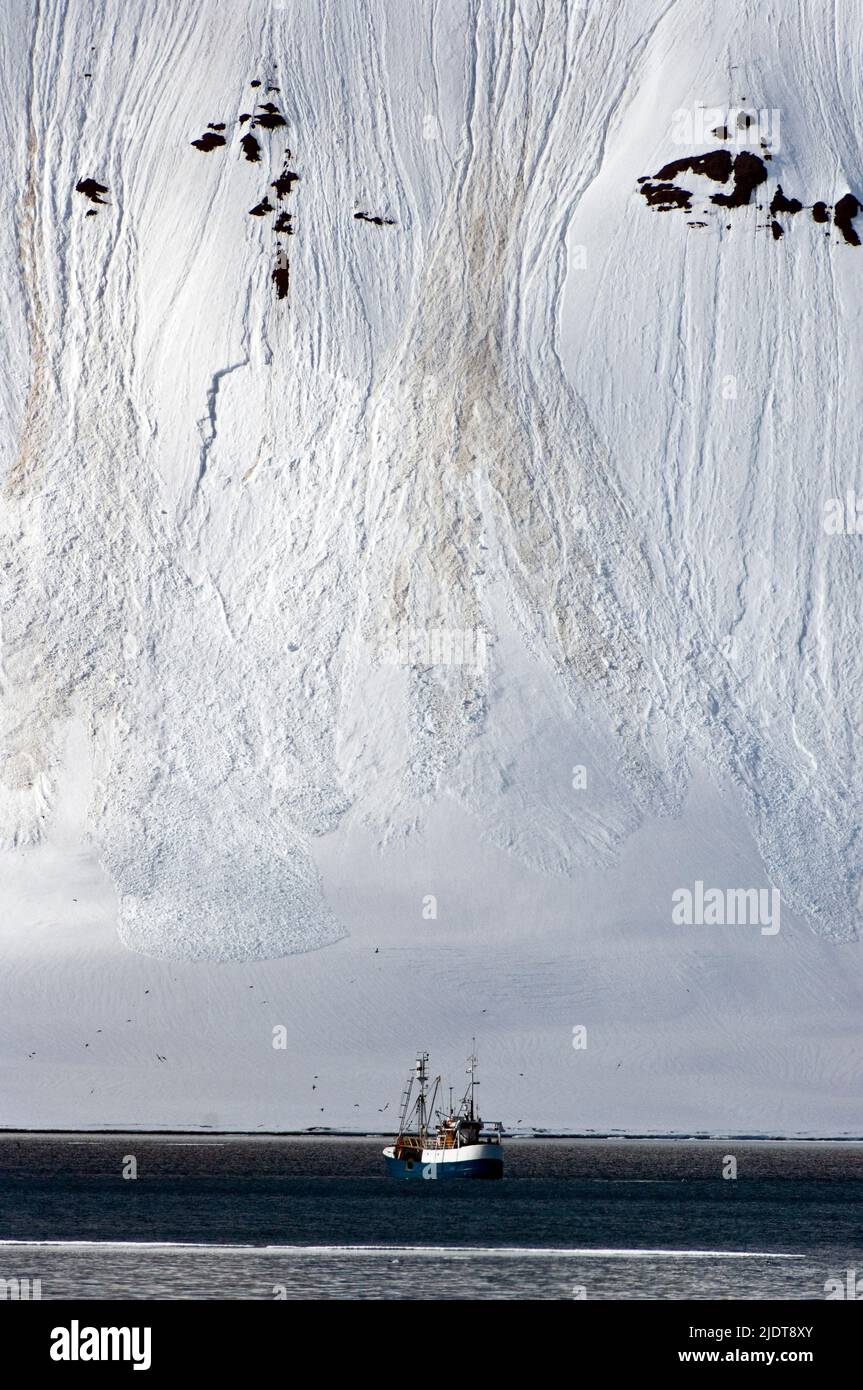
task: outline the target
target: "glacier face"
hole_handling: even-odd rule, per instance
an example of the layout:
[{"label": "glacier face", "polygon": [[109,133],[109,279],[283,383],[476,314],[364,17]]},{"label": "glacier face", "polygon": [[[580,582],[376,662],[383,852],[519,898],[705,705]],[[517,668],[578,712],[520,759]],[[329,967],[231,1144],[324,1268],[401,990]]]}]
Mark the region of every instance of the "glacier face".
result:
[{"label": "glacier face", "polygon": [[[420,3],[294,4],[21,0],[6,7],[2,92],[7,168],[3,213],[10,352],[4,379],[1,840],[15,854],[50,837],[72,723],[85,727],[94,770],[83,821],[115,888],[122,941],[147,955],[221,960],[276,957],[337,942],[346,928],[323,891],[318,843],[359,824],[384,848],[419,842],[431,809],[455,800],[487,841],[543,875],[605,871],[610,920],[620,846],[657,819],[682,816],[692,775],[710,770],[756,840],[766,878],[820,937],[850,942],[858,926],[859,556],[856,537],[824,533],[824,503],[855,485],[861,251],[800,213],[776,242],[756,201],[727,215],[708,201],[718,186],[685,178],[704,226],[646,207],[636,180],[717,143],[680,145],[673,113],[752,106],[782,114],[763,202],[781,185],[808,204],[863,189],[858,143],[861,39],[854,7],[838,5],[830,25],[803,3],[772,11],[737,3]],[[462,660],[436,660],[428,644],[462,642]],[[536,919],[560,910],[537,878]],[[255,123],[268,100],[287,124]],[[586,787],[570,785],[571,762],[585,764]],[[273,187],[286,168],[298,175],[283,197]],[[193,145],[217,125],[225,144]],[[272,275],[290,267],[284,298]],[[695,851],[680,881],[699,875]]]}]

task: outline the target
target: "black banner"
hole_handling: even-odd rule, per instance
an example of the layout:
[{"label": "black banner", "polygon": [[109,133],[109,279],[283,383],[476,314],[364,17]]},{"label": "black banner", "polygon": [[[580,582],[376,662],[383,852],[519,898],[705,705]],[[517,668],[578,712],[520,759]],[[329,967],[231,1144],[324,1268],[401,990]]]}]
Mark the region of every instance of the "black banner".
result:
[{"label": "black banner", "polygon": [[492,1375],[505,1369],[509,1378],[521,1357],[526,1367],[561,1349],[556,1341],[541,1349],[537,1337],[566,1338],[574,1377],[590,1363],[612,1375],[661,1373],[707,1365],[779,1368],[798,1365],[823,1374],[852,1365],[859,1347],[860,1323],[858,1314],[829,1301],[747,1302],[573,1302],[533,1305],[522,1324],[518,1301],[448,1302],[431,1323],[420,1299],[419,1317],[387,1307],[385,1320],[372,1302],[324,1301],[315,1306],[285,1302],[108,1301],[6,1303],[2,1310],[3,1347],[19,1373],[90,1377],[102,1370],[161,1378],[165,1373],[295,1375],[311,1359],[328,1378],[337,1365],[359,1369],[358,1356],[383,1374],[394,1356],[400,1357],[437,1326],[440,1335],[469,1335],[479,1363]]}]

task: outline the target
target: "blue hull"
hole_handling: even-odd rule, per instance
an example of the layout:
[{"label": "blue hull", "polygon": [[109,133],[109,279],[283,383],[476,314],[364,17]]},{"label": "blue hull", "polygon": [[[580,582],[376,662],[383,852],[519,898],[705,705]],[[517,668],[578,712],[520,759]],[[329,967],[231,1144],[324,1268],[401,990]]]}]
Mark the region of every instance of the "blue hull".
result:
[{"label": "blue hull", "polygon": [[482,1159],[459,1162],[430,1163],[424,1164],[418,1160],[400,1159],[384,1155],[388,1175],[396,1178],[439,1179],[499,1179],[503,1177],[503,1162],[498,1159]]}]

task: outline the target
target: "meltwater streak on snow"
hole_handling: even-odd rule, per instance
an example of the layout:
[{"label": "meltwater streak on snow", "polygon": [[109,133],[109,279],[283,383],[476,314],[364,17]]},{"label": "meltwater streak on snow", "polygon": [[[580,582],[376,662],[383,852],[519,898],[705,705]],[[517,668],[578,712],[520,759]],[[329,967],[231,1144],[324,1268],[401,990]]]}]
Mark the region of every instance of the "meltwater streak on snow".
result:
[{"label": "meltwater streak on snow", "polygon": [[263,1246],[180,1242],[109,1241],[48,1241],[0,1240],[0,1247],[37,1248],[79,1251],[116,1250],[205,1251],[230,1254],[245,1253],[302,1256],[331,1256],[385,1257],[402,1256],[462,1259],[480,1256],[484,1258],[575,1258],[762,1259],[781,1260],[804,1259],[803,1255],[768,1252],[742,1252],[719,1250],[693,1250],[602,1248],[552,1248],[534,1247],[454,1246],[272,1245]]},{"label": "meltwater streak on snow", "polygon": [[[558,682],[587,723],[602,709],[605,759],[624,789],[624,806],[555,811],[564,869],[575,859],[604,857],[644,808],[669,809],[680,756],[668,731],[647,745],[639,712],[661,701],[661,683],[630,636],[633,604],[647,604],[651,577],[641,562],[637,532],[620,504],[613,474],[559,363],[556,323],[566,269],[565,232],[576,201],[596,169],[608,121],[646,37],[631,45],[630,13],[624,4],[602,25],[587,8],[517,6],[507,20],[482,4],[470,12],[468,130],[450,191],[435,223],[399,343],[369,402],[360,629],[371,650],[384,645],[386,633],[484,630],[490,637],[490,668],[425,666],[394,676],[363,670],[355,649],[340,722],[343,730],[359,722],[368,703],[397,699],[408,745],[394,758],[390,722],[354,736],[358,752],[344,779],[366,807],[383,768],[391,797],[379,809],[392,830],[413,823],[419,798],[447,785],[490,824],[492,837],[543,868],[549,850],[525,851],[523,838],[495,820],[513,750],[489,725],[489,701],[501,669],[501,645],[514,627],[535,661],[535,679],[545,691]],[[628,591],[620,594],[620,572],[628,572]]]},{"label": "meltwater streak on snow", "polygon": [[[641,205],[633,180],[668,157],[672,82],[682,106],[746,82],[736,54],[767,53],[787,129],[787,155],[823,196],[823,170],[856,186],[860,40],[848,18],[841,58],[803,10],[780,57],[766,12],[727,28],[737,6],[549,3],[337,6],[203,5],[186,0],[18,3],[6,6],[2,109],[9,173],[4,230],[15,248],[11,319],[28,323],[29,363],[13,359],[2,389],[19,447],[6,466],[3,515],[1,840],[10,846],[39,840],[51,820],[69,715],[85,717],[98,770],[89,823],[118,894],[123,941],[153,955],[226,958],[283,955],[336,941],[343,930],[324,900],[309,846],[355,808],[385,842],[418,823],[432,797],[448,790],[480,816],[490,838],[535,867],[569,872],[580,862],[605,862],[648,814],[679,810],[690,766],[709,761],[740,783],[770,877],[823,935],[855,934],[859,655],[856,551],[818,535],[824,488],[843,496],[842,458],[853,458],[849,396],[863,260],[840,260],[822,237],[816,249],[691,238]],[[596,766],[595,788],[561,810],[544,767],[511,769],[539,710],[574,723]],[[391,667],[379,659],[391,636],[433,629],[488,630],[488,667]],[[291,192],[290,295],[274,296],[272,219],[248,216],[283,168],[286,146],[299,177]],[[241,157],[238,120],[261,93],[250,81],[276,85],[287,128],[259,131],[260,164]],[[724,354],[753,382],[730,419],[713,386]],[[567,238],[584,241],[600,275],[568,275]],[[204,153],[190,144],[212,122],[225,123],[226,145]],[[109,189],[96,211],[74,188],[85,178]],[[389,219],[379,226],[354,218],[357,208]]]}]

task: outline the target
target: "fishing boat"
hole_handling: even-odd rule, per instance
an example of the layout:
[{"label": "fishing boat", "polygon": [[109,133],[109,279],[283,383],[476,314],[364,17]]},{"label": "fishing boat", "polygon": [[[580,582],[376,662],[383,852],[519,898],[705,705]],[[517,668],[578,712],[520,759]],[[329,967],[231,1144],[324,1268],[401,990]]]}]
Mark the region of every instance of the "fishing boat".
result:
[{"label": "fishing boat", "polygon": [[[406,1083],[402,1098],[399,1131],[394,1143],[383,1150],[387,1171],[392,1177],[497,1179],[503,1177],[502,1123],[484,1123],[478,1115],[475,1092],[479,1083],[476,1077],[477,1058],[473,1052],[468,1060],[468,1085],[461,1102],[455,1106],[451,1087],[447,1110],[435,1106],[443,1085],[441,1075],[434,1078],[429,1099],[428,1052],[420,1052]],[[429,1116],[436,1116],[436,1127],[430,1127]]]}]

